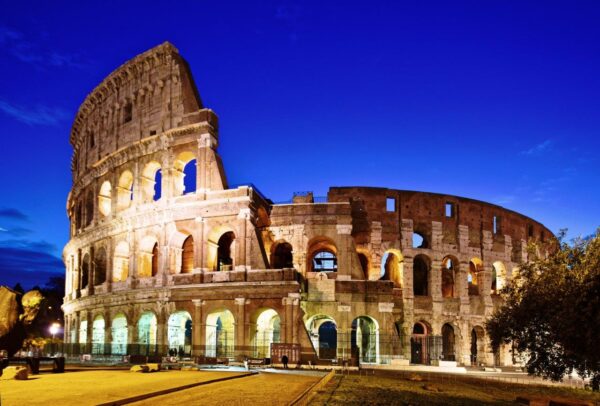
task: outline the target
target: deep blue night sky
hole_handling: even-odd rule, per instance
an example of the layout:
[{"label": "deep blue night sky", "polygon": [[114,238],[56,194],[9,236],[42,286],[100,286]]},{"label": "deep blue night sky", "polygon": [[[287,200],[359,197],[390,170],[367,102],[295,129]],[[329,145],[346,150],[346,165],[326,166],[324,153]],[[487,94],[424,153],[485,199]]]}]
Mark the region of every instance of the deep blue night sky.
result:
[{"label": "deep blue night sky", "polygon": [[0,284],[43,284],[50,274],[63,272],[60,254],[69,236],[65,202],[71,184],[69,130],[79,103],[102,79],[126,60],[168,39],[189,62],[204,104],[217,112],[221,121],[220,149],[230,184],[252,182],[274,201],[289,200],[294,191],[313,190],[316,195],[325,195],[329,185],[367,185],[448,193],[493,202],[535,218],[554,231],[569,227],[569,237],[592,234],[600,224],[600,1],[527,2],[513,1],[424,2],[420,1],[210,2],[206,1],[136,2],[19,2],[2,0],[0,18],[0,133],[2,137],[0,167]]}]

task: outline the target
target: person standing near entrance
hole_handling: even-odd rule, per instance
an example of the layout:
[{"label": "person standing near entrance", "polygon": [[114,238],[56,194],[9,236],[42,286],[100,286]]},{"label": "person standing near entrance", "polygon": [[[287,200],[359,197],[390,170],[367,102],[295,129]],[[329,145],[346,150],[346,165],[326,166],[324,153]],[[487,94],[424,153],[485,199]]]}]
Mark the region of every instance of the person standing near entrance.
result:
[{"label": "person standing near entrance", "polygon": [[281,359],[283,364],[284,369],[288,369],[288,362],[289,360],[287,355],[283,355]]}]

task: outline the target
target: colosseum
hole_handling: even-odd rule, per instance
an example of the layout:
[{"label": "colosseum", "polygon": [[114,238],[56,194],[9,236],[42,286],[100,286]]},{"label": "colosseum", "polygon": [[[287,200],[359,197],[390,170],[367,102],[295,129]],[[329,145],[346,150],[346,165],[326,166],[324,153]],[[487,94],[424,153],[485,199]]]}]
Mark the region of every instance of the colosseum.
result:
[{"label": "colosseum", "polygon": [[71,237],[62,254],[66,266],[65,339],[75,353],[104,357],[176,355],[210,361],[271,358],[274,362],[287,353],[292,363],[399,365],[510,365],[515,361],[509,347],[493,353],[484,329],[485,321],[502,301],[498,291],[510,280],[520,262],[527,260],[527,241],[551,239],[553,234],[538,221],[493,204],[452,195],[368,187],[330,187],[326,198],[314,198],[311,192],[295,193],[291,201],[276,205],[252,185],[229,187],[218,151],[218,117],[203,105],[188,65],[172,44],[164,43],[133,58],[111,73],[85,99],[77,113],[71,130],[73,186],[67,201]]}]

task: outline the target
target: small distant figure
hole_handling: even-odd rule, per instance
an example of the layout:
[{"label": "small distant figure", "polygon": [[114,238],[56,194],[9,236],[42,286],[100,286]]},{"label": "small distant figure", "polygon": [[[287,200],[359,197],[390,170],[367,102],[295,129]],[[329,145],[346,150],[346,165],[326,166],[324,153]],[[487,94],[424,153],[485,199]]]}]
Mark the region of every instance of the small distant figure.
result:
[{"label": "small distant figure", "polygon": [[288,362],[289,360],[287,355],[283,355],[281,359],[284,367],[284,369],[288,369]]}]

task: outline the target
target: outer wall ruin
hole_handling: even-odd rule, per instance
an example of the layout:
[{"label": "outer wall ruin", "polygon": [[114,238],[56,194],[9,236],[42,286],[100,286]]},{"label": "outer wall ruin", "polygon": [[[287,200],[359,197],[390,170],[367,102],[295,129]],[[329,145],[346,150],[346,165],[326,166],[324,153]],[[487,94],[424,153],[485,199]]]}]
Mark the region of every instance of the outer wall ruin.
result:
[{"label": "outer wall ruin", "polygon": [[297,194],[289,204],[274,204],[251,185],[229,188],[218,152],[218,116],[203,106],[187,64],[172,45],[167,42],[138,56],[118,68],[87,96],[76,116],[71,133],[73,185],[66,206],[71,222],[71,238],[62,253],[66,267],[65,338],[74,352],[118,356],[126,354],[179,355],[233,359],[269,357],[271,343],[297,344],[303,361],[330,363],[340,359],[372,364],[438,364],[441,360],[463,364],[511,365],[514,361],[508,347],[493,355],[482,326],[501,301],[498,291],[513,278],[518,263],[527,260],[527,240],[552,240],[553,234],[540,223],[517,213],[489,203],[449,195],[364,187],[330,187],[326,201],[315,201],[311,193]]}]

